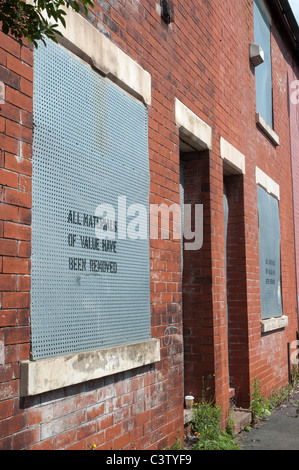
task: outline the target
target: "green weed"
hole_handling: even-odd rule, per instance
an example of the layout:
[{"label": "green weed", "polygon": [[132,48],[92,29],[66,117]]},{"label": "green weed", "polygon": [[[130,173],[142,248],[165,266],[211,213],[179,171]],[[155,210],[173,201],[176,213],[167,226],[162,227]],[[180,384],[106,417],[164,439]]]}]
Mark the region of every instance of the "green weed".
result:
[{"label": "green weed", "polygon": [[239,450],[240,446],[236,442],[232,431],[233,427],[231,421],[228,430],[221,430],[221,419],[222,409],[211,401],[204,400],[194,406],[192,426],[195,437],[197,435],[198,441],[192,450]]},{"label": "green weed", "polygon": [[271,415],[272,406],[271,405],[270,401],[265,398],[262,394],[261,392],[261,388],[259,384],[259,380],[255,377],[253,386],[253,390],[251,394],[251,399],[250,410],[252,413],[253,419],[256,420],[264,418],[270,415]]}]

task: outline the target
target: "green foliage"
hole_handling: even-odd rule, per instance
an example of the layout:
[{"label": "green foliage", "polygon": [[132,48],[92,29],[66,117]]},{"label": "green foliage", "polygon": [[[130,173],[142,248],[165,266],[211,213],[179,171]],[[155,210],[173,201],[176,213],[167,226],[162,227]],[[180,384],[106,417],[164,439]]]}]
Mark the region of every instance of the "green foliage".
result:
[{"label": "green foliage", "polygon": [[274,390],[271,395],[269,399],[267,399],[262,395],[260,386],[257,378],[254,379],[253,390],[251,394],[251,400],[250,411],[252,412],[254,420],[262,419],[267,417],[272,414],[272,410],[288,399],[293,390],[298,386],[299,380],[298,368],[294,368],[292,372],[292,382],[285,387],[279,390]]},{"label": "green foliage", "polygon": [[193,431],[198,435],[210,438],[219,433],[220,429],[221,409],[217,405],[213,405],[212,402],[207,401],[203,401],[195,405],[193,413]]},{"label": "green foliage", "polygon": [[235,425],[234,420],[230,417],[229,417],[227,422],[226,429],[227,434],[233,437],[234,437],[235,432],[234,429]]},{"label": "green foliage", "polygon": [[291,376],[292,374],[292,381],[293,387],[297,387],[299,383],[299,365],[294,365],[292,371]]},{"label": "green foliage", "polygon": [[175,440],[175,443],[170,446],[169,450],[173,450],[171,451],[178,450],[176,451],[184,450],[184,446],[183,446],[182,441],[179,430],[177,433],[177,436]]},{"label": "green foliage", "polygon": [[264,397],[261,393],[261,388],[259,384],[259,380],[255,377],[253,386],[253,390],[251,394],[251,401],[250,410],[252,414],[254,420],[267,417],[267,416],[271,415],[271,411],[272,407],[271,402]]},{"label": "green foliage", "polygon": [[16,0],[0,0],[0,21],[2,24],[2,31],[6,34],[10,34],[20,41],[24,38],[33,43],[35,47],[38,47],[38,41],[41,40],[44,42],[44,36],[56,41],[56,35],[63,36],[57,29],[60,23],[65,27],[66,24],[65,19],[66,12],[62,8],[64,7],[71,8],[78,13],[82,8],[86,16],[88,12],[88,5],[93,7],[93,0],[82,0],[78,1],[72,0],[33,0],[30,5],[24,1]]},{"label": "green foliage", "polygon": [[235,441],[232,430],[232,422],[228,430],[221,430],[221,418],[222,412],[220,407],[211,403],[213,402],[204,400],[196,405],[193,411],[193,416],[192,425],[194,433],[198,438],[198,441],[193,450],[239,450],[239,446]]},{"label": "green foliage", "polygon": [[219,450],[223,451],[234,450],[240,450],[240,446],[234,440],[231,436],[223,431],[223,432],[210,439],[204,439],[206,440],[199,439],[198,443],[196,447],[196,450]]},{"label": "green foliage", "polygon": [[291,384],[278,391],[273,391],[269,400],[269,403],[272,409],[278,406],[286,400],[289,396],[292,389],[292,385]]}]

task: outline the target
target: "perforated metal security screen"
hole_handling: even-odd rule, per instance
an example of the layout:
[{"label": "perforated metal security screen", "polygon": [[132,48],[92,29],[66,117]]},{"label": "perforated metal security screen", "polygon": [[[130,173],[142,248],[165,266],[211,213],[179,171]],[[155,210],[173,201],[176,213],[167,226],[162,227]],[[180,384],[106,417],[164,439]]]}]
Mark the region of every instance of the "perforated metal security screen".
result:
[{"label": "perforated metal security screen", "polygon": [[[34,56],[34,117],[33,184],[32,259],[31,321],[32,331],[32,355],[34,359],[137,342],[150,338],[149,259],[149,238],[134,240],[124,236],[127,226],[139,214],[129,210],[132,204],[139,204],[147,210],[149,201],[148,119],[146,108],[139,102],[99,75],[88,66],[59,45],[47,40],[47,46],[40,45]],[[109,212],[96,211],[100,204],[108,204]],[[102,229],[103,237],[99,236],[98,228]],[[129,212],[120,209],[125,207]]]},{"label": "perforated metal security screen", "polygon": [[259,242],[260,264],[261,307],[263,319],[282,316],[281,288],[280,275],[280,228],[278,200],[269,194],[262,188],[258,186],[258,203],[259,225]]}]

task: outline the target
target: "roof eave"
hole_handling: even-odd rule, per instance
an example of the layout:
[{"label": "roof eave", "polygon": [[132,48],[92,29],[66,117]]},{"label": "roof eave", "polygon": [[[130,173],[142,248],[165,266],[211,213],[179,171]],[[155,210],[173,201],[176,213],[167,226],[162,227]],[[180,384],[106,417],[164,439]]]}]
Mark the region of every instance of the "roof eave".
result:
[{"label": "roof eave", "polygon": [[288,0],[273,0],[270,2],[272,8],[274,8],[281,21],[282,22],[293,50],[298,60],[299,60],[299,28],[298,24]]}]

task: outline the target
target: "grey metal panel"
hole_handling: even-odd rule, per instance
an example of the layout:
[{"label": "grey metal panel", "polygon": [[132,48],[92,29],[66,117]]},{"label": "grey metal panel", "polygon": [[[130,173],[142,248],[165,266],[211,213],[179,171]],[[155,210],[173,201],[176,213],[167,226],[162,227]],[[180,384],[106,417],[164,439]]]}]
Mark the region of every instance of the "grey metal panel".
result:
[{"label": "grey metal panel", "polygon": [[[94,227],[89,225],[99,204],[111,204],[115,209],[115,214],[118,219],[118,196],[126,196],[127,207],[134,203],[142,204],[148,211],[149,194],[148,122],[147,109],[142,104],[99,75],[86,64],[57,44],[47,40],[47,47],[40,45],[34,56],[34,122],[33,169],[32,272],[31,307],[32,353],[34,359],[142,341],[150,338],[149,238],[140,240],[118,239],[118,232],[114,233],[116,242],[116,252],[102,251],[102,238],[93,250],[82,246],[80,237],[98,238]],[[75,246],[69,246],[68,235],[76,235]],[[102,270],[108,266],[108,273]]]},{"label": "grey metal panel", "polygon": [[272,95],[272,74],[271,51],[271,28],[261,9],[257,0],[254,1],[254,26],[255,42],[261,46],[265,54],[265,58],[264,63],[255,68],[256,84],[256,89],[257,111],[272,128],[273,126],[273,118]]},{"label": "grey metal panel", "polygon": [[260,265],[260,277],[261,297],[262,319],[282,316],[282,310],[280,268],[280,232],[279,209],[278,200],[269,194],[262,188],[258,185],[258,202],[259,224],[259,243]]}]

